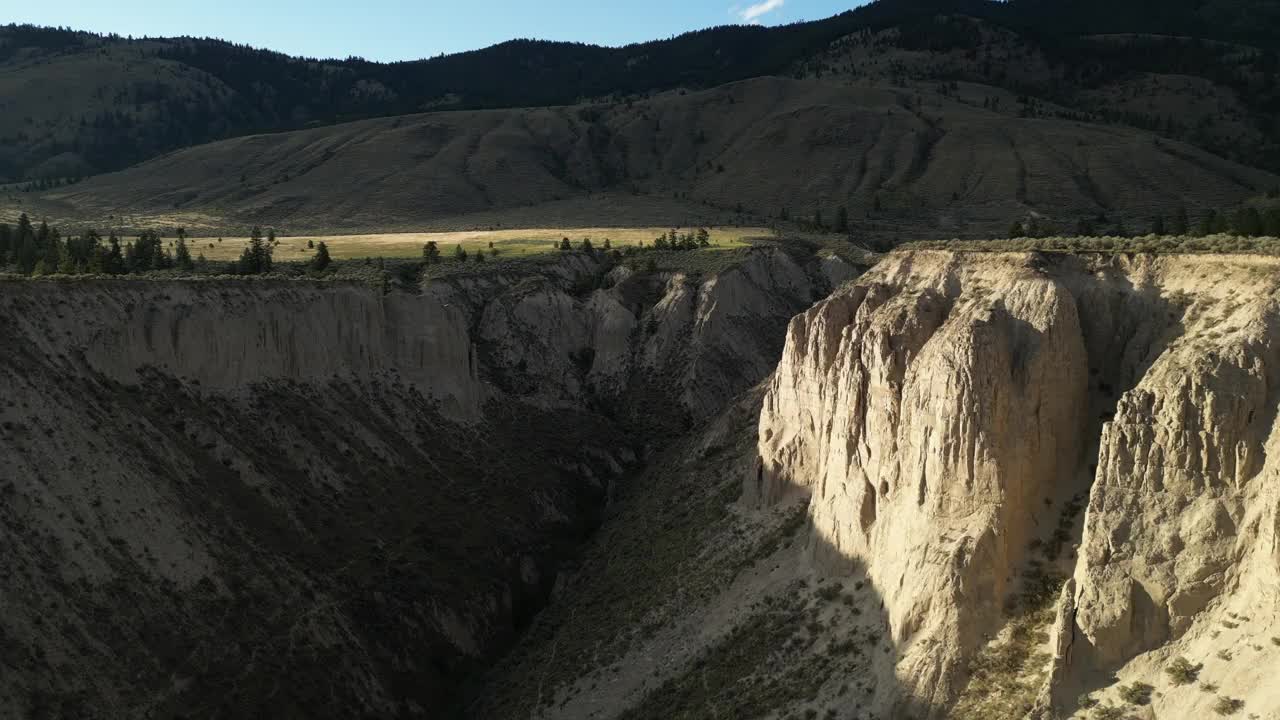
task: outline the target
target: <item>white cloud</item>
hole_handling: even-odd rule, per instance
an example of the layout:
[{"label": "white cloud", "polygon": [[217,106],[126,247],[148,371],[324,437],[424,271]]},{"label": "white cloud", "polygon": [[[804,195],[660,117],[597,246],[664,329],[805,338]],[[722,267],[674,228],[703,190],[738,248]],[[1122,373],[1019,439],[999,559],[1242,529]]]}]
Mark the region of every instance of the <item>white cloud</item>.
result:
[{"label": "white cloud", "polygon": [[740,20],[746,23],[758,24],[761,17],[780,8],[784,5],[785,0],[762,0],[762,1],[737,11]]}]

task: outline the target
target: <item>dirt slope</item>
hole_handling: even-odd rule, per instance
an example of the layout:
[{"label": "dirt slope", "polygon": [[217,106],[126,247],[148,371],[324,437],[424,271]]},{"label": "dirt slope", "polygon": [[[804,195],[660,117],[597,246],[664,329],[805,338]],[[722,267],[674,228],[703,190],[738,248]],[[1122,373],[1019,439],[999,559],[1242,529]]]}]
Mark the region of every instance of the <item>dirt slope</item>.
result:
[{"label": "dirt slope", "polygon": [[628,273],[603,256],[576,253],[518,271],[461,273],[408,292],[354,284],[277,281],[5,283],[0,288],[0,335],[9,351],[0,358],[0,537],[8,550],[0,560],[0,715],[7,717],[437,717],[439,706],[511,641],[543,604],[580,543],[597,525],[618,479],[768,372],[780,351],[786,321],[852,272],[840,262],[769,248],[744,252],[718,274]]},{"label": "dirt slope", "polygon": [[918,252],[897,254],[792,321],[779,369],[760,390],[658,461],[604,526],[583,567],[481,690],[470,710],[490,718],[593,718],[820,717],[978,720],[1208,715],[1275,716],[1280,706],[1271,677],[1280,661],[1275,553],[1276,331],[1276,260],[1250,257],[1094,257]]},{"label": "dirt slope", "polygon": [[841,87],[823,83],[766,78],[697,93],[673,93],[642,102],[601,106],[428,114],[362,122],[321,129],[236,139],[177,152],[142,165],[47,194],[44,209],[54,215],[103,222],[104,217],[216,226],[270,223],[293,231],[423,224],[469,214],[520,209],[595,192],[611,191],[617,219],[627,218],[631,200],[678,195],[682,202],[769,217],[811,218],[820,211],[830,223],[842,205],[860,230],[899,231],[905,237],[1004,233],[1012,220],[1033,212],[1064,226],[1105,213],[1140,226],[1155,213],[1232,203],[1272,185],[1275,178],[1179,144],[1134,131],[1052,119],[1016,118],[949,99],[894,90]]}]

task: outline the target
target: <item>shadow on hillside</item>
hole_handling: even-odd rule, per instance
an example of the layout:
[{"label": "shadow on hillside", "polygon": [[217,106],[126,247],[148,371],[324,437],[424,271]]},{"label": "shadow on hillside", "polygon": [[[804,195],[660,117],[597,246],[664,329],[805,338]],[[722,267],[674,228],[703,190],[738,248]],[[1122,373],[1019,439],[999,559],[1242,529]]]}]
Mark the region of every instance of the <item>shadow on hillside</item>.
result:
[{"label": "shadow on hillside", "polygon": [[810,558],[824,553],[815,543],[803,489],[795,488],[788,501],[764,506],[743,495],[744,479],[754,475],[761,388],[757,388],[701,429],[651,461],[640,474],[619,486],[617,502],[572,575],[562,578],[552,603],[538,616],[514,648],[469,689],[451,717],[519,720],[581,717],[653,720],[787,716],[858,720],[926,717],[899,689],[893,670],[899,658],[890,640],[884,602],[856,563],[818,573]]},{"label": "shadow on hillside", "polygon": [[[882,720],[923,720],[942,717],[926,701],[916,697],[912,689],[903,684],[898,673],[902,658],[901,649],[895,641],[884,594],[873,585],[865,563],[838,548],[814,529],[808,489],[787,482],[783,488],[775,488],[778,498],[803,498],[806,507],[804,523],[800,533],[799,558],[809,567],[819,598],[832,583],[858,589],[856,600],[857,620],[867,628],[861,639],[869,652],[862,658],[869,661],[843,680],[837,671],[832,677],[855,687],[861,678],[864,685],[861,693],[841,693],[830,699],[827,707],[836,713],[826,715],[820,710],[818,717]],[[842,641],[835,626],[829,629],[837,634],[827,639],[837,649]],[[802,704],[792,709],[801,717],[809,705]],[[845,603],[844,595],[835,602]]]}]

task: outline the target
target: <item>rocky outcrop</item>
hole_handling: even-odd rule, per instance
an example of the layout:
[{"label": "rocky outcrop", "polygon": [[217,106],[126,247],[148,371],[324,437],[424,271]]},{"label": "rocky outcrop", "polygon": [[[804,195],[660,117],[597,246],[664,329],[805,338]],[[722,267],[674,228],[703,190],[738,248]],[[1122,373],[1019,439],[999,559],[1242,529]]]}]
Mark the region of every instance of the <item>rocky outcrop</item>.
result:
[{"label": "rocky outcrop", "polygon": [[[289,228],[291,233],[458,224],[469,226],[538,222],[554,227],[602,218],[638,225],[718,223],[743,216],[713,209],[742,208],[764,223],[784,208],[807,218],[821,206],[847,202],[855,224],[889,242],[894,234],[975,237],[1006,230],[1010,219],[1033,213],[1059,227],[1102,211],[1131,222],[1185,204],[1194,210],[1228,206],[1277,184],[1277,176],[1215,156],[1184,143],[1124,128],[1043,115],[1034,118],[978,109],[949,93],[881,86],[762,77],[699,91],[587,107],[439,112],[377,119],[237,138],[182,149],[112,174],[90,174],[83,183],[25,198],[20,210],[58,220],[61,227],[122,212],[137,222],[172,223],[176,211],[189,228],[243,228],[256,224]],[[857,222],[879,194],[896,194],[926,202],[883,203],[878,222]],[[917,107],[922,97],[930,108],[927,118]]]},{"label": "rocky outcrop", "polygon": [[798,260],[780,249],[760,249],[749,254],[743,261],[708,277],[685,272],[635,273],[620,265],[597,283],[580,273],[569,278],[546,277],[518,282],[484,298],[476,315],[482,363],[492,369],[500,387],[548,404],[581,404],[588,396],[615,400],[633,390],[661,388],[694,420],[704,420],[719,411],[727,401],[772,372],[782,347],[783,328],[792,316],[856,274],[852,266],[836,257],[804,257]]},{"label": "rocky outcrop", "polygon": [[766,395],[760,423],[758,475],[748,484],[761,502],[809,493],[813,562],[823,572],[863,564],[885,602],[905,694],[941,713],[965,686],[968,662],[1008,619],[1025,570],[1042,565],[1028,550],[1048,541],[1068,497],[1089,496],[1070,597],[1064,596],[1046,657],[1054,657],[1044,705],[1057,713],[1073,711],[1078,691],[1120,668],[1141,668],[1142,655],[1187,642],[1228,612],[1273,618],[1277,576],[1273,538],[1277,479],[1271,466],[1280,376],[1277,262],[1261,258],[1103,258],[919,252],[893,254],[868,275],[792,321],[782,359]]},{"label": "rocky outcrop", "polygon": [[147,714],[199,717],[436,717],[442,702],[509,644],[546,602],[581,543],[600,522],[614,482],[665,439],[632,432],[629,419],[611,410],[631,394],[650,389],[690,418],[722,406],[773,368],[787,319],[830,287],[822,262],[763,248],[709,278],[675,273],[628,273],[604,257],[576,253],[514,273],[455,276],[405,291],[353,283],[269,280],[147,281],[10,281],[0,291],[0,513],[0,715],[18,717],[136,717]]},{"label": "rocky outcrop", "polygon": [[332,286],[288,281],[256,283],[174,282],[139,283],[103,281],[88,285],[56,283],[29,283],[5,288],[6,310],[22,327],[23,338],[48,354],[72,363],[76,371],[98,373],[120,383],[135,383],[140,369],[151,368],[211,391],[234,392],[265,381],[324,382],[335,377],[350,378],[392,374],[442,403],[448,416],[477,419],[484,396],[477,377],[466,312],[434,295],[385,294],[358,284]]},{"label": "rocky outcrop", "polygon": [[[1076,625],[1082,646],[1076,671],[1129,667],[1132,673],[1158,676],[1160,656],[1176,650],[1201,663],[1264,645],[1257,641],[1276,635],[1276,604],[1280,596],[1274,540],[1274,523],[1280,480],[1273,459],[1277,450],[1277,404],[1280,398],[1280,294],[1272,261],[1207,259],[1200,264],[1172,261],[1153,263],[1147,281],[1176,305],[1178,319],[1135,386],[1120,397],[1114,416],[1102,429],[1096,477],[1090,495],[1076,579],[1080,589]],[[1255,678],[1229,671],[1210,680],[1231,695],[1258,698],[1248,709],[1263,715],[1280,709],[1280,699],[1262,694]],[[1175,692],[1157,700],[1155,708],[1186,708],[1208,700]],[[1237,617],[1249,618],[1247,636],[1237,629]],[[1250,662],[1264,665],[1276,661],[1265,652]],[[1222,637],[1223,630],[1241,632],[1241,637]],[[1277,650],[1269,640],[1264,649]]]},{"label": "rocky outcrop", "polygon": [[800,485],[811,489],[816,559],[824,568],[862,562],[885,599],[895,642],[906,651],[901,665],[917,697],[941,701],[959,691],[953,672],[958,661],[1000,617],[1002,599],[1012,590],[1010,569],[1020,566],[1040,521],[1041,500],[1070,483],[1079,459],[1088,371],[1076,307],[1066,286],[1015,263],[952,265],[943,257],[892,258],[848,291],[819,305],[792,323],[785,354],[767,395],[761,421],[762,493],[771,498]]}]

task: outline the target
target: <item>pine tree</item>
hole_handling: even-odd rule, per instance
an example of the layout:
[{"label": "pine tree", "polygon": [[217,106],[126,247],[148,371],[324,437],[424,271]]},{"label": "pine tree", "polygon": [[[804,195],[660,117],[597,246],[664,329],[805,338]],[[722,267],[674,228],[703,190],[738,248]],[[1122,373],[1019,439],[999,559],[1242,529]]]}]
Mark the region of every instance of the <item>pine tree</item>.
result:
[{"label": "pine tree", "polygon": [[140,272],[143,268],[141,268],[135,243],[129,242],[124,245],[124,264],[126,269],[126,273]]},{"label": "pine tree", "polygon": [[13,245],[13,230],[10,225],[4,223],[0,223],[0,267],[6,264]]},{"label": "pine tree", "polygon": [[1263,231],[1261,216],[1256,208],[1252,207],[1248,207],[1242,209],[1237,212],[1233,223],[1233,229],[1237,235],[1248,237],[1256,237],[1261,235]]},{"label": "pine tree", "polygon": [[1189,234],[1190,224],[1187,211],[1184,206],[1180,206],[1177,210],[1170,226],[1171,234],[1180,236]]},{"label": "pine tree", "polygon": [[331,258],[327,246],[325,242],[321,241],[315,249],[315,253],[310,266],[317,271],[322,271],[328,268],[331,262]]},{"label": "pine tree", "polygon": [[1165,222],[1163,216],[1157,215],[1152,219],[1151,228],[1151,235],[1162,236],[1166,234]]},{"label": "pine tree", "polygon": [[84,260],[84,266],[86,271],[91,274],[100,274],[104,272],[103,262],[105,254],[101,244],[101,237],[94,231],[89,231],[86,236],[85,252],[87,256]]},{"label": "pine tree", "polygon": [[1212,232],[1216,234],[1223,234],[1231,232],[1231,223],[1228,214],[1224,211],[1220,211],[1214,216],[1214,220]]},{"label": "pine tree", "polygon": [[113,232],[109,237],[108,246],[102,262],[102,271],[108,274],[117,275],[126,273],[126,265],[119,239]]},{"label": "pine tree", "polygon": [[594,253],[594,248],[590,239],[591,238],[584,238],[580,245],[580,250],[584,253],[590,254]]},{"label": "pine tree", "polygon": [[1202,237],[1207,236],[1214,233],[1218,223],[1217,210],[1210,208],[1200,222],[1197,229],[1196,235]]},{"label": "pine tree", "polygon": [[180,272],[189,273],[195,269],[186,243],[185,232],[180,229],[179,232],[174,257],[174,262],[175,266]]},{"label": "pine tree", "polygon": [[1272,237],[1280,237],[1280,208],[1270,208],[1265,213],[1263,222],[1265,235]]},{"label": "pine tree", "polygon": [[814,226],[820,229],[824,227],[824,223],[822,213],[820,208],[816,208],[814,215]]},{"label": "pine tree", "polygon": [[49,226],[47,221],[42,221],[36,235],[36,240],[40,256],[44,263],[45,274],[51,274],[57,271],[59,265],[61,242],[58,232]]},{"label": "pine tree", "polygon": [[477,248],[474,253],[474,258],[475,262],[480,263],[485,262],[485,253],[482,248]]},{"label": "pine tree", "polygon": [[838,208],[837,212],[835,230],[841,233],[847,233],[849,229],[849,220],[847,207],[842,205]]},{"label": "pine tree", "polygon": [[14,236],[12,254],[15,262],[18,266],[19,272],[28,274],[32,272],[35,265],[39,259],[39,254],[36,242],[35,232],[28,216],[24,212],[20,216]]},{"label": "pine tree", "polygon": [[466,251],[461,244],[458,244],[455,249],[454,256],[456,261],[462,262],[466,262],[468,255]]},{"label": "pine tree", "polygon": [[239,263],[239,270],[241,274],[262,274],[269,273],[272,268],[272,260],[273,246],[264,241],[261,228],[255,225],[251,230],[250,243],[242,253]]},{"label": "pine tree", "polygon": [[698,228],[696,235],[696,242],[698,247],[702,248],[706,248],[710,246],[710,239],[709,231],[705,228]]},{"label": "pine tree", "polygon": [[569,251],[573,248],[571,242],[568,237],[563,237],[558,248],[562,251]]},{"label": "pine tree", "polygon": [[1020,221],[1015,221],[1011,226],[1009,232],[1009,238],[1020,238],[1026,236],[1023,225]]},{"label": "pine tree", "polygon": [[422,254],[423,262],[429,265],[439,264],[440,260],[440,253],[436,240],[425,242]]},{"label": "pine tree", "polygon": [[58,243],[59,255],[57,269],[58,274],[70,275],[76,273],[76,265],[71,248],[71,240],[70,238],[64,243]]}]

